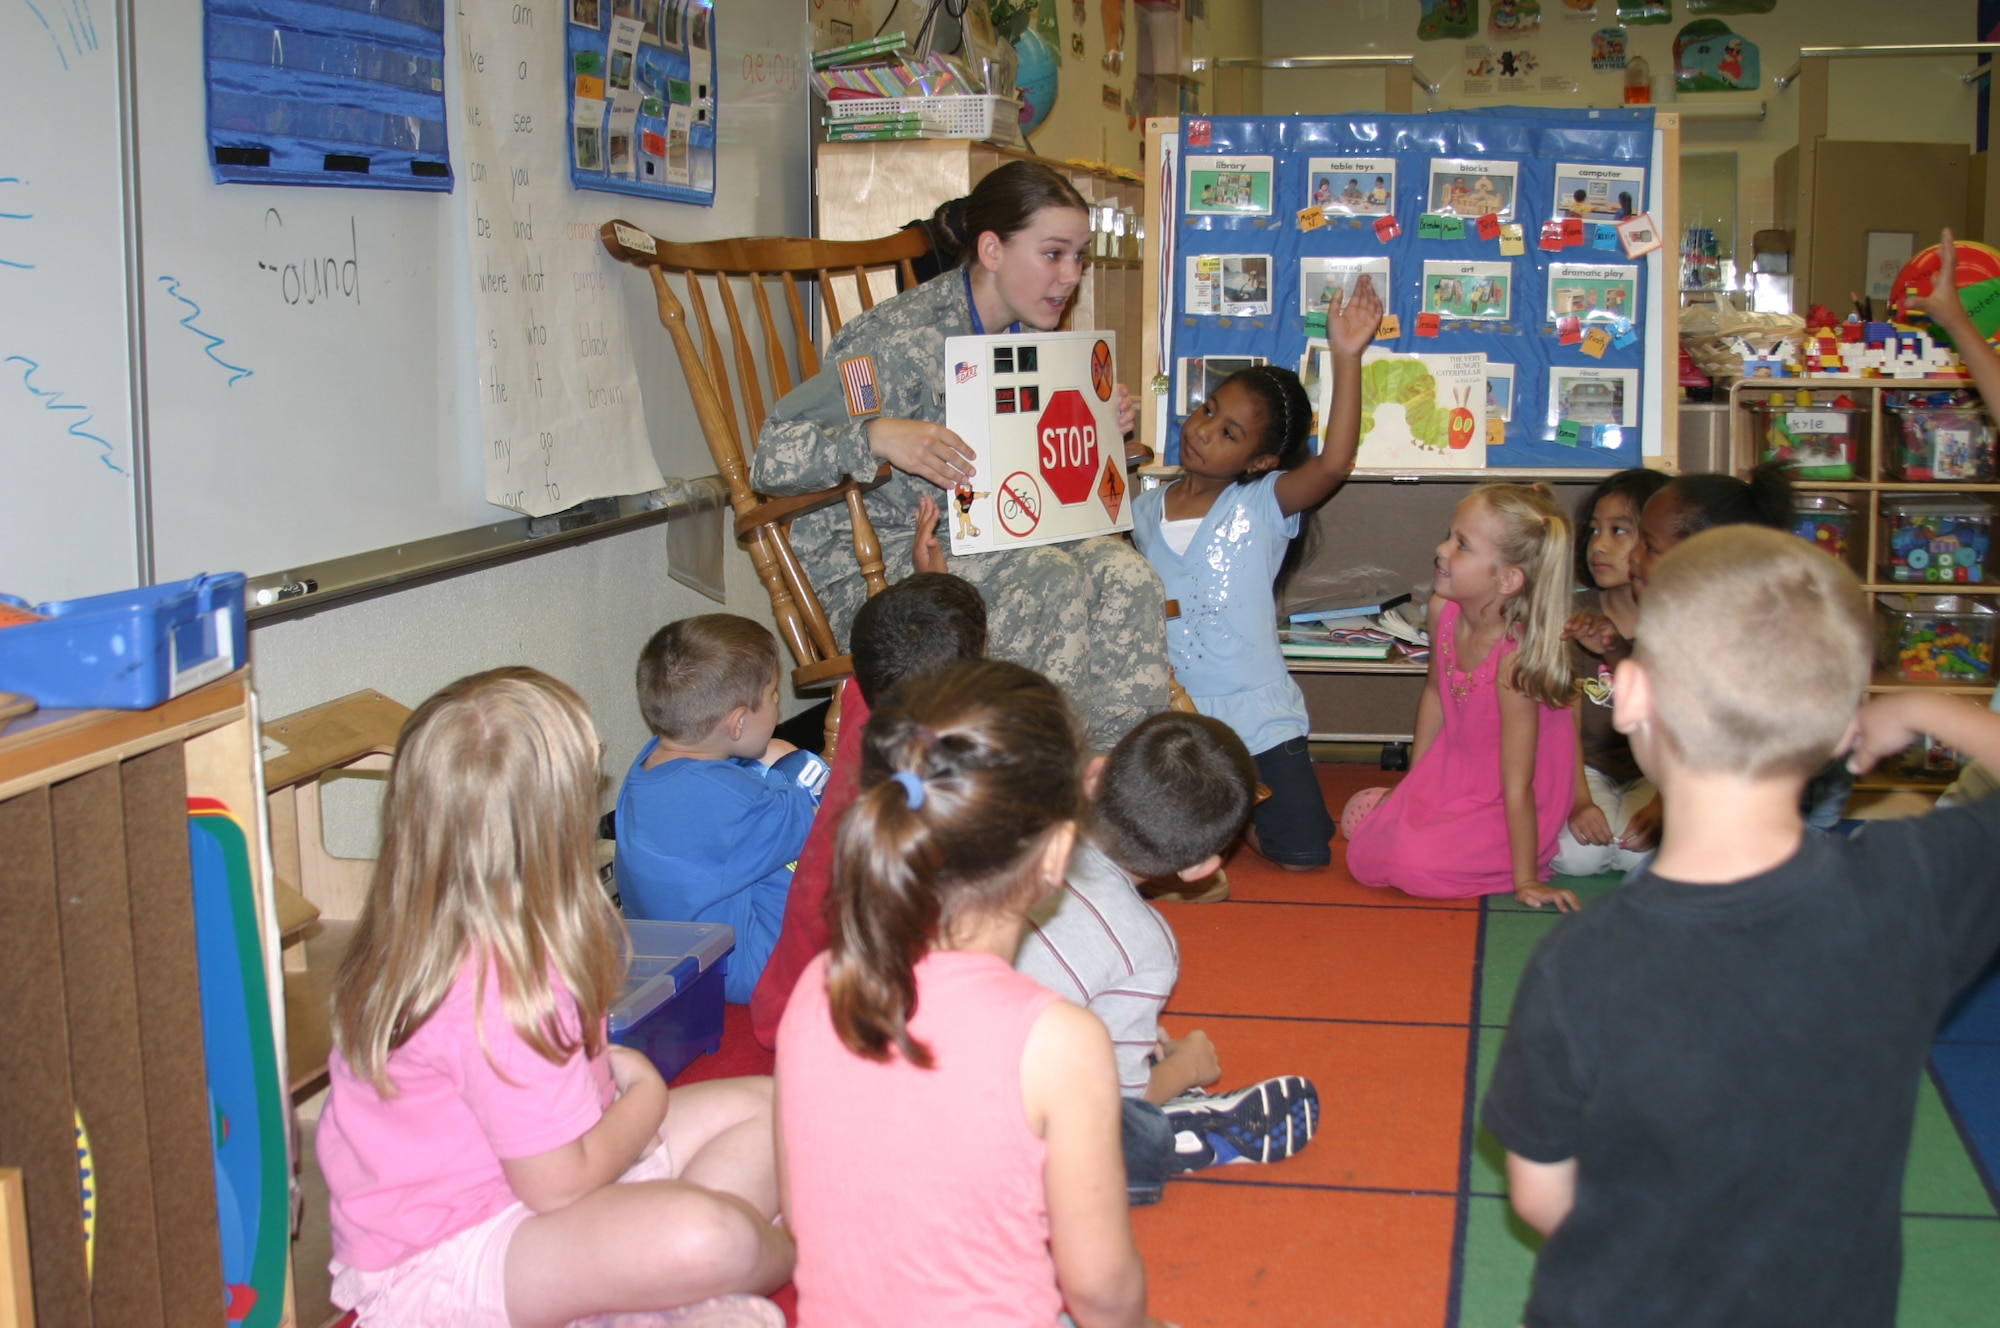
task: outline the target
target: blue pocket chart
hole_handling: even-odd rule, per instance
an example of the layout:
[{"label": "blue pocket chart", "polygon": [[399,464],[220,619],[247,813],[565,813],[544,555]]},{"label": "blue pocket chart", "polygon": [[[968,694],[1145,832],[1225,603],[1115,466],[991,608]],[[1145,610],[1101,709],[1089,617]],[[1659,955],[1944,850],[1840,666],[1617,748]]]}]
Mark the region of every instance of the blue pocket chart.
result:
[{"label": "blue pocket chart", "polygon": [[444,0],[204,0],[209,154],[216,181],[451,191],[453,184],[447,140],[443,42]]},{"label": "blue pocket chart", "polygon": [[713,206],[715,196],[717,91],[715,80],[716,17],[710,0],[565,0],[571,180],[574,187]]}]

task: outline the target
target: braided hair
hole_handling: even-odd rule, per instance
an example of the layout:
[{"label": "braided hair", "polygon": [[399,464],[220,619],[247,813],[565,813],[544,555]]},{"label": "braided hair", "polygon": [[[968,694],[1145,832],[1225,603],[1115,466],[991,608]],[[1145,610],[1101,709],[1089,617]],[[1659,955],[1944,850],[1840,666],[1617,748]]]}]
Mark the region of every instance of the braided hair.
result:
[{"label": "braided hair", "polygon": [[1276,470],[1291,470],[1308,457],[1313,405],[1296,373],[1280,366],[1261,364],[1247,367],[1231,375],[1223,385],[1233,383],[1252,393],[1264,410],[1268,425],[1255,455],[1273,455],[1277,457]]}]

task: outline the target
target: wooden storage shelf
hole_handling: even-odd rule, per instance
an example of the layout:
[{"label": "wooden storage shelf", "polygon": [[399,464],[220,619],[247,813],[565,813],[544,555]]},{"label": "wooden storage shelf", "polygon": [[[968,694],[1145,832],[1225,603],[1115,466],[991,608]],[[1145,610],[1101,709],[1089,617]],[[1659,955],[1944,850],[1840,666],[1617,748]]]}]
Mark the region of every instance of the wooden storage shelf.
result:
[{"label": "wooden storage shelf", "polygon": [[[1799,495],[1834,494],[1855,508],[1848,560],[1875,603],[1905,595],[2000,596],[2000,583],[1902,582],[1884,579],[1888,561],[1885,543],[1885,499],[1908,495],[1963,496],[2000,495],[2000,482],[1903,481],[1887,472],[1888,436],[1882,399],[1885,392],[1969,389],[1969,379],[1809,378],[1794,379],[1742,379],[1732,385],[1729,393],[1733,466],[1743,476],[1757,463],[1760,446],[1750,402],[1801,391],[1812,393],[1816,404],[1845,393],[1862,413],[1862,432],[1856,443],[1854,480],[1797,479],[1794,486]],[[1878,668],[1867,689],[1873,694],[1927,692],[1984,699],[1992,696],[1994,683],[1903,681],[1890,668]],[[1940,792],[1949,780],[1876,771],[1856,782],[1858,792]]]},{"label": "wooden storage shelf", "polygon": [[[211,799],[224,805],[246,842],[249,916],[273,1006],[268,1034],[282,1080],[287,1045],[276,1012],[280,910],[265,872],[264,797],[257,780],[258,736],[247,671],[242,670],[149,710],[36,711],[0,725],[0,960],[9,975],[7,1015],[0,1027],[0,1165],[23,1172],[36,1321],[43,1324],[223,1324],[223,1275],[217,1199],[216,1109],[205,1059],[190,855],[189,798]],[[88,1254],[79,1236],[78,1120],[90,1135],[95,1235]],[[284,1267],[279,1322],[296,1323],[290,1261]]]}]

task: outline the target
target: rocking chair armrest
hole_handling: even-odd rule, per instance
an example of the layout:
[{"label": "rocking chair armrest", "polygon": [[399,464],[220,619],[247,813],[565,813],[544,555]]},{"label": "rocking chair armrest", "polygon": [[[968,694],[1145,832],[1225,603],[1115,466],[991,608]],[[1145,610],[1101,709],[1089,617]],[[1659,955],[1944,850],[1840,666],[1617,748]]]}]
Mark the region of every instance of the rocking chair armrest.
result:
[{"label": "rocking chair armrest", "polygon": [[892,469],[885,463],[871,480],[862,484],[850,478],[835,487],[803,494],[765,498],[754,511],[736,517],[735,530],[738,538],[745,538],[760,528],[791,519],[843,501],[850,487],[865,493],[887,482]]}]

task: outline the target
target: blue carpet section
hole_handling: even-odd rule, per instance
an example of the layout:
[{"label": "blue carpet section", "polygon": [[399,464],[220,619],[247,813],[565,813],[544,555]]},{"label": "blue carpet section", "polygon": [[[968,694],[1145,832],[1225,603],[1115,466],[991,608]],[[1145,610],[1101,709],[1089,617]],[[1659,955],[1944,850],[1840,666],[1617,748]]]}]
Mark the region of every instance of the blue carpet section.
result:
[{"label": "blue carpet section", "polygon": [[1931,1056],[1934,1076],[1979,1167],[1990,1195],[2000,1207],[2000,963],[1996,963],[1960,1000],[1940,1028]]}]

